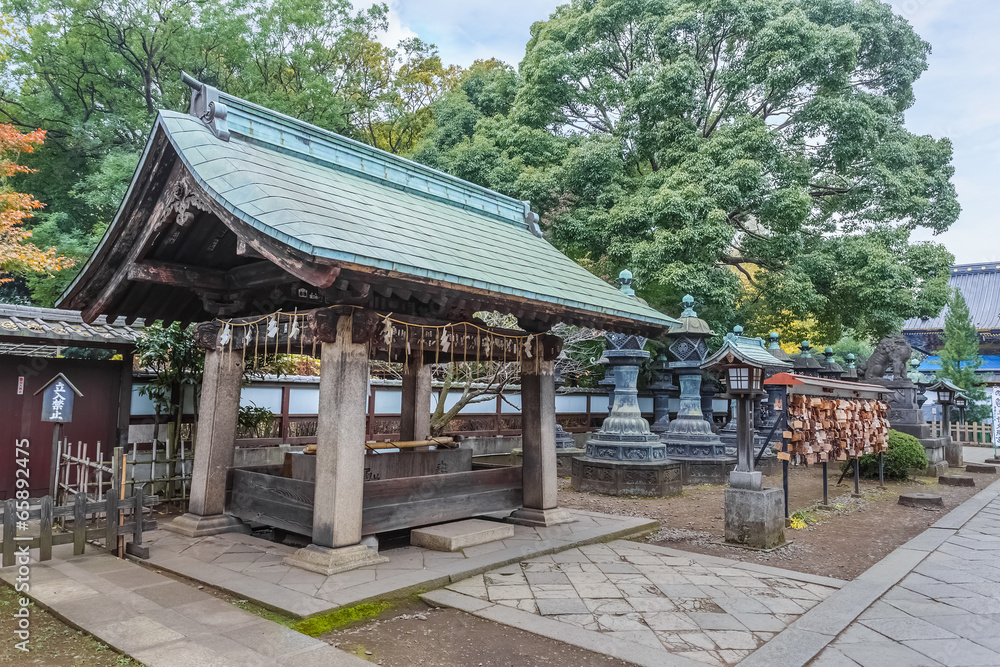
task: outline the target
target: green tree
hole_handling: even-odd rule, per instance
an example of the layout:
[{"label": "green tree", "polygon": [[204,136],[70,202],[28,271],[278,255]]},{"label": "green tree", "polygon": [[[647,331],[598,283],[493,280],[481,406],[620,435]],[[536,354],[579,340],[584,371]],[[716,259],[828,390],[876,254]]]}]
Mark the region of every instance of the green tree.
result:
[{"label": "green tree", "polygon": [[[433,46],[412,39],[391,50],[378,42],[378,34],[386,29],[387,6],[381,4],[356,12],[348,0],[221,0],[215,3],[179,0],[0,0],[5,51],[0,63],[0,119],[23,129],[43,128],[49,138],[29,165],[38,170],[33,193],[47,205],[47,215],[37,217],[45,238],[66,255],[86,257],[117,210],[159,108],[186,109],[190,91],[178,78],[181,70],[233,94],[312,123],[396,151],[411,149],[426,123],[424,107],[439,96],[456,70],[442,66]],[[63,271],[56,280],[31,280],[35,301],[50,304],[73,272]]]},{"label": "green tree", "polygon": [[937,373],[937,377],[950,379],[954,384],[962,388],[969,399],[969,406],[966,410],[966,420],[972,422],[978,422],[989,416],[990,409],[988,404],[982,405],[978,403],[986,401],[986,395],[976,371],[982,364],[983,360],[979,353],[979,336],[971,317],[968,306],[961,292],[956,289],[952,294],[945,317],[944,344],[939,353],[942,368]]},{"label": "green tree", "polygon": [[[944,305],[950,256],[941,245],[910,243],[909,232],[920,226],[940,233],[955,221],[959,211],[952,182],[951,142],[909,133],[902,116],[913,101],[912,84],[925,68],[929,47],[887,3],[870,0],[574,0],[532,27],[514,101],[487,111],[470,94],[447,96],[435,109],[436,124],[414,156],[466,178],[533,202],[553,243],[599,275],[609,277],[626,267],[635,273],[642,297],[669,312],[685,293],[697,294],[705,316],[723,331],[739,320],[752,332],[765,334],[779,321],[815,321],[821,335],[813,342],[834,343],[845,333],[872,340],[896,330],[905,317],[935,314]],[[478,112],[472,135],[465,129]],[[465,135],[455,140],[458,123]]]}]

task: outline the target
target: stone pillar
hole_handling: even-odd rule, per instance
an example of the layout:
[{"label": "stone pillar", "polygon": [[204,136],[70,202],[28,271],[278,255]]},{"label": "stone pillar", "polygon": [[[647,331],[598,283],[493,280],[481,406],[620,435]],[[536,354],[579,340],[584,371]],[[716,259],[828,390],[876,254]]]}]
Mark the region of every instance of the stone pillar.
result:
[{"label": "stone pillar", "polygon": [[532,361],[528,359],[521,369],[523,507],[512,513],[509,520],[523,525],[546,526],[574,521],[569,513],[557,507],[557,459],[555,445],[555,399],[554,362],[549,360]]},{"label": "stone pillar", "polygon": [[243,367],[241,350],[231,350],[222,346],[206,352],[190,494],[189,511],[165,525],[165,529],[192,537],[197,537],[227,532],[249,532],[249,528],[235,517],[224,514],[227,470],[233,463]]},{"label": "stone pillar", "polygon": [[945,449],[945,459],[950,467],[964,467],[963,452],[963,445],[961,441],[953,439],[950,434],[951,409],[951,405],[945,405],[943,408],[943,434],[946,438]]},{"label": "stone pillar", "polygon": [[403,374],[402,380],[400,440],[404,441],[423,440],[430,436],[431,371],[432,367],[423,363],[421,359],[409,359],[407,372]]},{"label": "stone pillar", "polygon": [[284,559],[287,564],[327,575],[389,560],[361,543],[365,440],[369,366],[368,355],[368,341],[354,342],[353,314],[338,317],[333,337],[327,333],[323,340],[321,358],[312,544]]}]

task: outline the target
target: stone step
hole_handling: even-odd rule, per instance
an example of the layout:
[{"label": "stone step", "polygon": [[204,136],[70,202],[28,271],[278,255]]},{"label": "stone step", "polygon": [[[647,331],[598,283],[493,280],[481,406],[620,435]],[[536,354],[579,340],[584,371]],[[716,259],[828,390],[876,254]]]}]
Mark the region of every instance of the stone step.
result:
[{"label": "stone step", "polygon": [[974,478],[970,476],[956,475],[945,475],[939,477],[939,483],[943,485],[967,487],[974,487],[976,486]]},{"label": "stone step", "polygon": [[507,539],[514,536],[514,529],[512,525],[498,522],[478,519],[469,519],[420,529],[412,530],[410,536],[411,545],[439,551],[452,552],[498,540]]},{"label": "stone step", "polygon": [[997,474],[997,467],[998,466],[986,463],[982,464],[974,463],[966,463],[966,472],[971,473]]},{"label": "stone step", "polygon": [[927,493],[910,493],[906,494],[901,494],[899,498],[898,504],[913,507],[939,507],[943,506],[943,500],[941,496]]}]

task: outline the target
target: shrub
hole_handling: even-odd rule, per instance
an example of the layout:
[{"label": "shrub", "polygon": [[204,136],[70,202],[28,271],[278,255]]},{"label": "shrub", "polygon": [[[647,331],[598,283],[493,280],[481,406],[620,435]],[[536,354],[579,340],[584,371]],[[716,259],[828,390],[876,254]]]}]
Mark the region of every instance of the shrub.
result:
[{"label": "shrub", "polygon": [[[888,450],[884,456],[884,479],[899,480],[905,480],[909,469],[925,469],[928,464],[925,449],[918,439],[910,435],[890,429],[888,437]],[[878,455],[868,454],[859,458],[861,477],[869,479],[878,479]],[[853,466],[853,462],[849,460],[842,465],[842,471],[847,471]]]}]

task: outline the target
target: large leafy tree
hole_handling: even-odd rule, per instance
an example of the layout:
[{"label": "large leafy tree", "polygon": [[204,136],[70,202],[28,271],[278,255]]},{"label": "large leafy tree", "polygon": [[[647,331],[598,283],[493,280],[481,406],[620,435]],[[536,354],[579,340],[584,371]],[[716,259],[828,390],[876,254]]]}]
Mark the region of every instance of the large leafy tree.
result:
[{"label": "large leafy tree", "polygon": [[[515,97],[491,112],[477,102],[463,83],[464,98],[441,105],[434,147],[416,151],[416,156],[535,203],[555,244],[600,274],[612,276],[622,267],[634,271],[643,297],[669,311],[686,291],[699,296],[702,312],[721,327],[738,320],[761,332],[814,321],[820,343],[837,341],[844,329],[871,340],[894,330],[905,317],[936,314],[947,298],[946,280],[951,257],[941,245],[910,243],[908,233],[919,226],[942,232],[958,217],[948,140],[913,135],[903,127],[903,114],[913,101],[912,84],[925,68],[929,46],[886,3],[875,0],[575,0],[532,27]],[[457,123],[475,121],[473,132],[448,145]]]},{"label": "large leafy tree", "polygon": [[[420,117],[424,107],[443,93],[454,70],[443,67],[432,45],[411,39],[395,49],[381,45],[376,38],[386,27],[387,7],[381,4],[356,12],[348,0],[223,0],[213,3],[177,0],[0,0],[1,29],[8,28],[4,58],[0,60],[0,120],[25,129],[43,128],[49,140],[31,162],[39,173],[35,193],[48,207],[34,219],[40,235],[69,255],[86,257],[121,201],[158,109],[185,109],[190,92],[178,79],[181,70],[233,94],[334,131],[341,132],[397,152],[411,148],[426,122]],[[73,272],[55,281],[35,280],[30,283],[35,299],[49,306]]]},{"label": "large leafy tree", "polygon": [[955,384],[963,389],[969,400],[966,416],[969,421],[977,422],[989,416],[990,410],[981,381],[976,374],[976,370],[981,367],[983,360],[979,353],[980,340],[966,301],[960,291],[956,289],[952,294],[945,317],[944,338],[944,345],[938,353],[941,361],[941,370],[937,372],[937,378],[948,378]]}]

